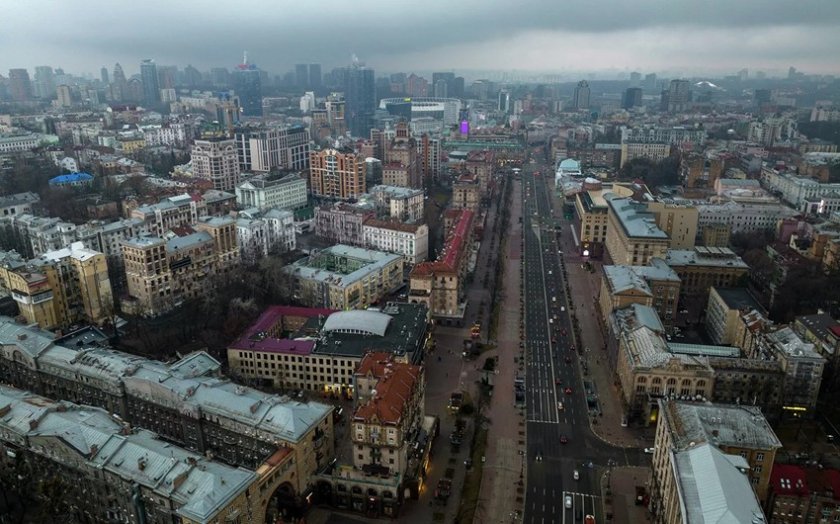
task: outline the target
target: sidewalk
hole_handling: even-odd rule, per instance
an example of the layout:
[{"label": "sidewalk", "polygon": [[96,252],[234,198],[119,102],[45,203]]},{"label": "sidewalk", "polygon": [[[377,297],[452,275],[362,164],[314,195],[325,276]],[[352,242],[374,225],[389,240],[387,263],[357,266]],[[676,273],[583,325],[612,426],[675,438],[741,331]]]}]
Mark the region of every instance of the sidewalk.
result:
[{"label": "sidewalk", "polygon": [[[645,505],[636,505],[635,496],[635,486],[647,487],[650,472],[649,468],[635,467],[624,467],[622,468],[615,468],[604,474],[601,484],[605,511],[607,515],[612,515],[611,524],[632,524],[648,522],[650,516]],[[606,485],[609,481],[608,490]]]},{"label": "sidewalk", "polygon": [[522,485],[525,473],[524,449],[525,443],[525,426],[522,411],[515,407],[514,390],[514,379],[517,373],[522,352],[519,348],[520,294],[520,267],[521,263],[520,242],[522,233],[519,218],[521,214],[521,182],[510,181],[513,185],[510,208],[511,213],[504,242],[498,249],[504,249],[505,263],[503,278],[497,334],[497,348],[493,351],[498,357],[497,373],[494,383],[493,393],[487,415],[490,421],[488,439],[478,507],[474,519],[475,523],[499,522],[504,523],[517,522],[522,513],[524,501],[524,489]]},{"label": "sidewalk", "polygon": [[[584,261],[575,247],[569,221],[563,219],[561,225],[561,243],[569,288],[570,314],[577,317],[581,333],[581,339],[577,341],[581,361],[587,364],[588,372],[584,375],[584,379],[593,383],[597,391],[601,415],[590,417],[590,426],[594,434],[602,440],[614,446],[627,447],[644,447],[647,440],[642,431],[620,426],[624,413],[621,401],[621,394],[615,374],[609,367],[605,351],[606,346],[597,301],[600,290],[600,263],[591,260],[594,272],[590,272],[580,266]],[[552,209],[555,218],[562,218],[563,198],[554,195],[553,183],[548,183],[548,187],[552,193]]]}]

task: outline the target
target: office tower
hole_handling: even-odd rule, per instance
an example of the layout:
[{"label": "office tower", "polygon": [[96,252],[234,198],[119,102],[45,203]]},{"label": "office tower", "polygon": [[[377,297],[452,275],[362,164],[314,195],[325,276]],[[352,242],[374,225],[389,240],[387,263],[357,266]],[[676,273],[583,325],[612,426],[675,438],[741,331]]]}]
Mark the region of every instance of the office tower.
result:
[{"label": "office tower", "polygon": [[211,82],[214,87],[228,87],[230,84],[230,75],[229,71],[225,68],[221,68],[217,67],[211,69],[210,74]]},{"label": "office tower", "polygon": [[304,88],[308,87],[309,81],[309,70],[307,64],[297,64],[295,67],[295,83],[296,87],[300,88]]},{"label": "office tower", "polygon": [[424,97],[428,96],[428,81],[424,78],[416,75],[412,73],[407,79],[405,85],[406,86],[405,90],[408,95],[414,97]]},{"label": "office tower", "polygon": [[642,89],[637,87],[631,87],[625,91],[622,103],[622,107],[625,109],[630,109],[634,107],[638,107],[642,105]]},{"label": "office tower", "polygon": [[505,90],[499,92],[498,106],[497,108],[498,112],[509,113],[510,109],[510,94]]},{"label": "office tower", "polygon": [[644,79],[643,88],[651,92],[655,92],[657,89],[657,75],[654,73],[649,74],[645,75]]},{"label": "office tower", "polygon": [[193,87],[198,86],[202,84],[202,75],[200,71],[191,65],[187,65],[184,70],[184,84],[188,87]]},{"label": "office tower", "polygon": [[641,73],[637,72],[632,72],[630,75],[630,86],[633,87],[640,87],[641,83],[642,76]]},{"label": "office tower", "polygon": [[321,64],[309,64],[309,82],[308,87],[314,90],[320,88],[322,84],[322,79]]},{"label": "office tower", "polygon": [[310,156],[310,190],[312,195],[338,199],[347,199],[356,198],[365,192],[366,185],[365,180],[365,166],[364,159],[359,155],[351,153],[343,153],[333,149],[326,149],[321,151],[311,151]]},{"label": "office tower", "polygon": [[376,98],[374,70],[356,62],[347,70],[345,89],[345,115],[348,122],[348,127],[352,135],[358,137],[366,137],[370,135],[370,130],[373,126],[373,118],[376,107]]},{"label": "office tower", "polygon": [[55,93],[56,84],[53,69],[49,66],[39,66],[35,68],[33,87],[34,95],[39,98],[51,98]]},{"label": "office tower", "polygon": [[143,99],[146,104],[157,104],[160,100],[160,87],[157,68],[155,62],[151,59],[144,59],[141,63],[140,67],[143,95]]},{"label": "office tower", "polygon": [[233,191],[239,182],[240,169],[236,144],[234,138],[210,138],[212,139],[196,140],[191,151],[191,160],[193,168],[194,176],[213,181],[214,189],[225,191]]},{"label": "office tower", "polygon": [[242,127],[236,129],[235,136],[240,167],[243,171],[263,173],[290,170],[298,171],[306,168],[309,160],[310,142],[309,129],[300,126],[290,127]]},{"label": "office tower", "polygon": [[57,86],[56,90],[57,98],[57,103],[59,107],[72,107],[72,99],[70,86],[62,84],[62,85]]},{"label": "office tower", "polygon": [[175,88],[178,71],[177,70],[177,66],[159,66],[157,68],[159,85],[159,89],[171,89]]},{"label": "office tower", "polygon": [[248,116],[262,116],[262,96],[260,72],[255,64],[247,64],[247,54],[242,64],[238,65],[233,74],[233,87],[235,92],[239,97],[243,115]]},{"label": "office tower", "polygon": [[126,78],[123,70],[120,64],[116,63],[114,67],[113,76],[113,82],[122,86],[124,86],[126,82]]},{"label": "office tower", "polygon": [[768,89],[754,89],[754,101],[755,105],[759,107],[770,104],[772,100],[772,90]]},{"label": "office tower", "polygon": [[590,89],[587,81],[583,80],[577,84],[574,93],[573,104],[575,109],[588,109],[590,102]]},{"label": "office tower", "polygon": [[462,77],[455,77],[452,85],[448,88],[449,94],[448,92],[449,97],[460,98],[464,97],[465,83],[465,79]]},{"label": "office tower", "polygon": [[688,109],[690,104],[690,82],[687,80],[683,80],[675,79],[670,82],[667,99],[667,108],[668,112],[680,112]]},{"label": "office tower", "polygon": [[32,100],[32,87],[29,75],[27,69],[10,69],[8,82],[9,88],[9,93],[13,101],[18,102],[24,102]]},{"label": "office tower", "polygon": [[102,83],[106,85],[110,83],[109,76],[109,72],[107,68],[103,66],[100,70],[100,78]]},{"label": "office tower", "polygon": [[447,82],[443,79],[438,79],[434,84],[434,97],[439,98],[447,98]]}]

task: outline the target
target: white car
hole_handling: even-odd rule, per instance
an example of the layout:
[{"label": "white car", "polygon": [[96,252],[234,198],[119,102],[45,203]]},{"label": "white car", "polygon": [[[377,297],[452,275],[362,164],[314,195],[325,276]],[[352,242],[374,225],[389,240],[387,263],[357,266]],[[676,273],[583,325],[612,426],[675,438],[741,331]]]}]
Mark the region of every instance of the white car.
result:
[{"label": "white car", "polygon": [[575,481],[579,480],[580,474],[579,476],[579,472],[576,468],[573,472],[573,477]]},{"label": "white car", "polygon": [[644,448],[644,453],[647,454],[653,454],[655,450],[655,448],[651,447],[649,448]]},{"label": "white car", "polygon": [[565,498],[565,503],[564,501],[565,508],[570,509],[572,508],[572,499],[571,495],[566,495]]},{"label": "white car", "polygon": [[561,312],[565,312],[566,311],[564,306],[560,306],[562,307],[560,308]]}]

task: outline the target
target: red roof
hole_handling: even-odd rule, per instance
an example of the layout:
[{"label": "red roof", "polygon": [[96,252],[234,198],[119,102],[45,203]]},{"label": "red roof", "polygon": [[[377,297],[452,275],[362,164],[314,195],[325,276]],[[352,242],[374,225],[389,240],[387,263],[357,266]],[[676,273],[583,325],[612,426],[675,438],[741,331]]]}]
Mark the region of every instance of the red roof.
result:
[{"label": "red roof", "polygon": [[830,327],[829,326],[829,331],[830,331],[836,336],[840,337],[840,325],[835,325]]},{"label": "red roof", "polygon": [[331,309],[321,308],[313,308],[277,305],[267,308],[254,324],[249,327],[238,339],[229,346],[232,349],[248,349],[254,351],[281,352],[295,352],[308,354],[315,345],[312,341],[281,339],[275,336],[280,334],[272,332],[284,316],[301,317],[309,318],[320,316],[326,317],[336,311]]},{"label": "red roof", "polygon": [[360,363],[355,374],[360,375],[371,376],[378,379],[375,388],[375,396],[356,409],[353,420],[368,421],[376,418],[379,422],[396,425],[401,422],[407,402],[410,400],[420,378],[421,370],[420,366],[395,361],[392,353],[372,352],[366,355]]},{"label": "red roof", "polygon": [[798,466],[786,464],[780,464],[776,463],[773,467],[770,480],[770,488],[774,494],[780,495],[799,496],[807,496],[809,492],[806,480],[806,473],[804,469]]},{"label": "red roof", "polygon": [[444,248],[436,261],[432,262],[424,262],[415,266],[411,273],[417,276],[426,275],[435,273],[456,272],[458,263],[465,250],[471,234],[474,212],[466,209],[451,209],[446,211],[447,218],[459,215],[458,220],[452,228],[447,238]]}]

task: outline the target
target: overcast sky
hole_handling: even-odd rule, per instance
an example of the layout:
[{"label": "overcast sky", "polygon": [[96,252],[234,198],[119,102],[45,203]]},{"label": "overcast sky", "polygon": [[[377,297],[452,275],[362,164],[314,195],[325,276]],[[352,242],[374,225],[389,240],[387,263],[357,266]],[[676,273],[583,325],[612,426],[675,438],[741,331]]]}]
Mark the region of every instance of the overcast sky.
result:
[{"label": "overcast sky", "polygon": [[280,74],[299,62],[322,63],[324,71],[349,63],[352,52],[378,71],[505,70],[557,72],[601,70],[733,73],[740,69],[785,71],[792,65],[807,73],[840,73],[840,0],[428,0],[417,2],[358,0],[248,0],[236,2],[215,2],[191,0],[5,0],[0,11],[0,74],[6,75],[9,68],[45,65],[64,68],[66,72],[98,74],[99,68],[120,62],[128,75],[138,72],[141,58],[154,58],[158,64],[193,65],[205,71],[213,66],[231,67],[240,62],[243,49],[261,68]]}]

